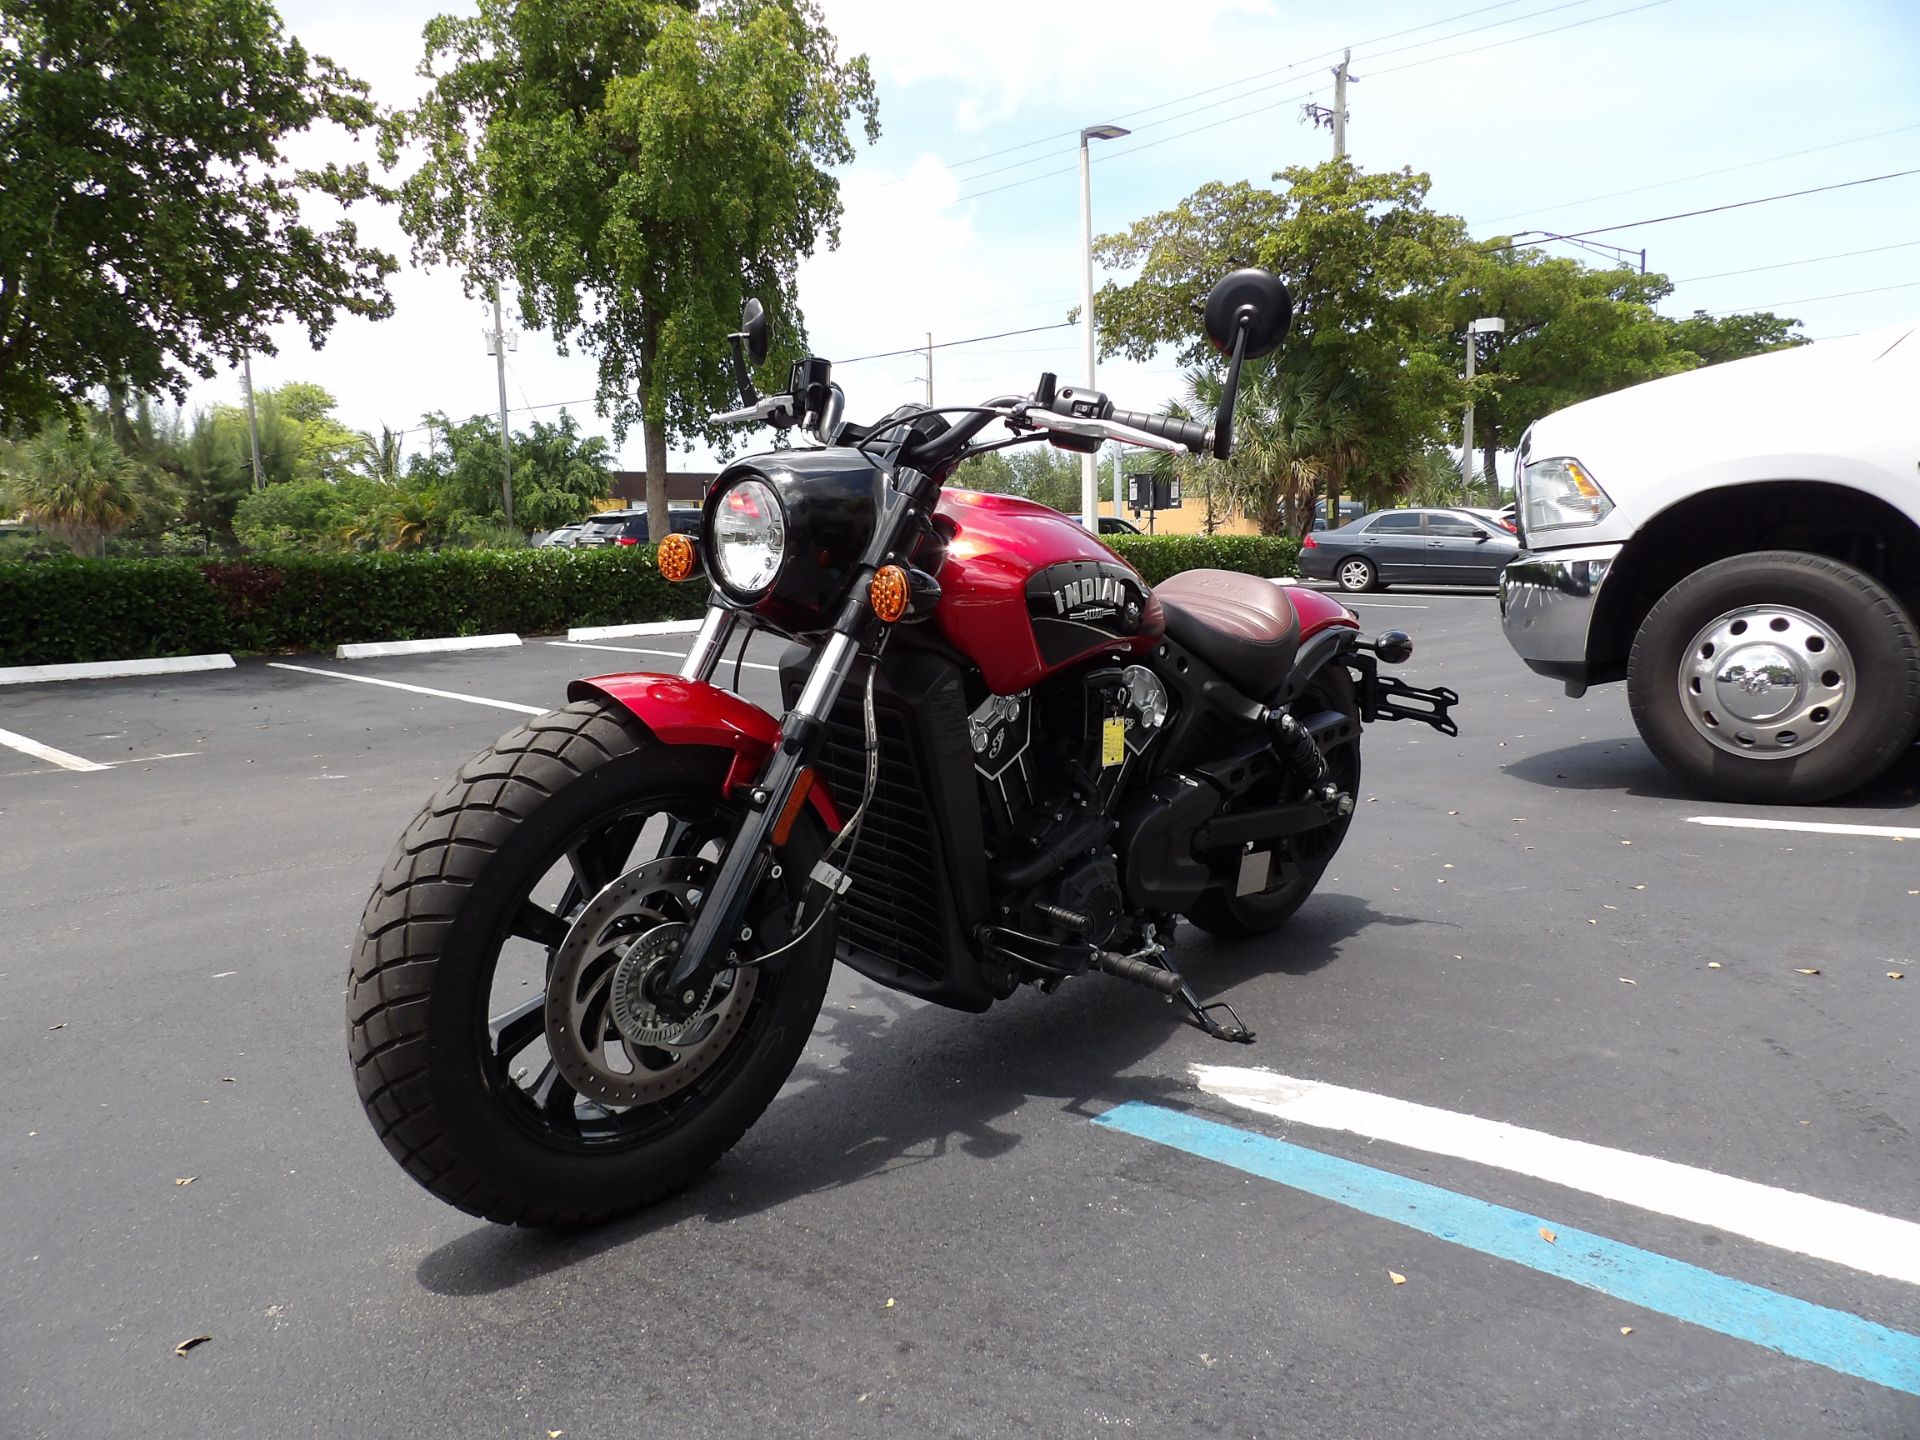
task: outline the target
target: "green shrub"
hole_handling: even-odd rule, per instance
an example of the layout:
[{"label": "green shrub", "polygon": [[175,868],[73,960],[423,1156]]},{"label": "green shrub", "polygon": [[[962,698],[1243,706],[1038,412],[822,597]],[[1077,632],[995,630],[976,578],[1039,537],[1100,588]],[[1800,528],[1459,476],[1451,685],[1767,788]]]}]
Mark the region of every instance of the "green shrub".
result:
[{"label": "green shrub", "polygon": [[500,632],[555,633],[573,625],[697,617],[704,609],[707,588],[698,584],[673,586],[658,574],[650,547],[609,547],[593,550],[454,550],[430,554],[290,555],[225,560],[153,559],[0,564],[0,664],[23,665],[215,652],[325,651],[340,643]]},{"label": "green shrub", "polygon": [[[27,665],[216,652],[326,651],[341,643],[503,632],[556,633],[572,626],[697,617],[704,610],[708,588],[698,582],[675,586],[658,575],[651,546],[588,549],[452,549],[429,553],[275,554],[232,559],[173,558],[0,562],[0,665]],[[1152,584],[1186,568],[1224,568],[1272,577],[1296,573],[1297,541],[1271,537],[1117,536],[1113,547]]]},{"label": "green shrub", "polygon": [[1158,536],[1113,535],[1102,538],[1124,559],[1135,568],[1151,586],[1181,571],[1205,568],[1221,569],[1275,578],[1298,575],[1299,541],[1291,537],[1170,535]]}]

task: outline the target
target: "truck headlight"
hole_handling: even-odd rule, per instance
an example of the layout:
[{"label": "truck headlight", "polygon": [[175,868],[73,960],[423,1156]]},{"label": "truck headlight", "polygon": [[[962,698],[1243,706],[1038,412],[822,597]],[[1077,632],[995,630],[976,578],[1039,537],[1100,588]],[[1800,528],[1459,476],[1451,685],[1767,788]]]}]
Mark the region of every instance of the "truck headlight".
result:
[{"label": "truck headlight", "polygon": [[1524,532],[1529,536],[1539,532],[1598,523],[1608,515],[1615,505],[1580,462],[1566,456],[1529,461],[1523,469],[1520,490]]}]

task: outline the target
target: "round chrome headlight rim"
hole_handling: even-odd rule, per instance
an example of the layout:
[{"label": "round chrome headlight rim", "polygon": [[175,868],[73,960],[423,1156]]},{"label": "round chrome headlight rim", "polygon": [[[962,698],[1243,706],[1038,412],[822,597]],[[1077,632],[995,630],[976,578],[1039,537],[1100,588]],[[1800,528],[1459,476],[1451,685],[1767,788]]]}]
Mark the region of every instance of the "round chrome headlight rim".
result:
[{"label": "round chrome headlight rim", "polygon": [[[723,595],[741,605],[753,605],[767,598],[777,585],[788,558],[789,521],[777,488],[769,478],[753,472],[741,476],[711,497],[704,526],[709,576]],[[750,521],[743,527],[728,509],[729,498],[749,490],[761,516],[757,536]],[[757,557],[739,555],[740,548],[760,548],[764,553]]]}]

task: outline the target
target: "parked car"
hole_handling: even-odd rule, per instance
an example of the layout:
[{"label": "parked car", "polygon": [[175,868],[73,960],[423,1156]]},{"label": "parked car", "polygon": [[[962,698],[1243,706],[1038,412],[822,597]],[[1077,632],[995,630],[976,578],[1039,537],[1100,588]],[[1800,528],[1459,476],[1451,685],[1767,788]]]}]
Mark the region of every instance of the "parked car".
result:
[{"label": "parked car", "polygon": [[[601,512],[589,517],[584,523],[585,528],[573,544],[581,549],[613,544],[634,545],[649,543],[648,511],[641,508]],[[698,535],[700,531],[701,513],[699,507],[669,507],[669,524],[674,533]]]},{"label": "parked car", "polygon": [[[1103,535],[1125,534],[1136,535],[1144,533],[1138,526],[1120,517],[1101,515],[1098,519],[1098,534]],[[1081,515],[1074,514],[1069,517],[1075,524],[1085,526]]]},{"label": "parked car", "polygon": [[1492,521],[1458,508],[1379,510],[1337,529],[1308,533],[1301,542],[1300,565],[1302,577],[1336,581],[1344,591],[1365,592],[1397,582],[1492,585],[1519,550],[1517,539]]},{"label": "parked car", "polygon": [[560,527],[536,537],[531,541],[533,548],[572,548],[587,528],[587,521],[582,521]]},{"label": "parked car", "polygon": [[1920,733],[1920,404],[1920,327],[1907,325],[1726,363],[1601,396],[1539,420],[1522,439],[1517,454],[1523,552],[1502,577],[1501,604],[1507,639],[1532,670],[1564,682],[1569,695],[1624,678],[1635,723],[1650,749],[1672,772],[1721,799],[1811,804],[1854,788],[1889,768]]}]

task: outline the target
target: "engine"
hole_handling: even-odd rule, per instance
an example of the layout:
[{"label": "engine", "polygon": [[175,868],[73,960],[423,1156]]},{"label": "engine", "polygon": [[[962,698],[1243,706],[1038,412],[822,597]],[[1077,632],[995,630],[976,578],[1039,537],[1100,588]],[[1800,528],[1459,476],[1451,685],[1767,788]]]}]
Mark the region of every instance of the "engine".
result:
[{"label": "engine", "polygon": [[1109,946],[1131,931],[1114,848],[1112,802],[1128,772],[1157,737],[1169,718],[1170,696],[1162,680],[1146,666],[1131,663],[1059,677],[1015,696],[986,696],[968,716],[969,740],[990,818],[988,848],[995,903],[1008,927],[1052,943]]}]

